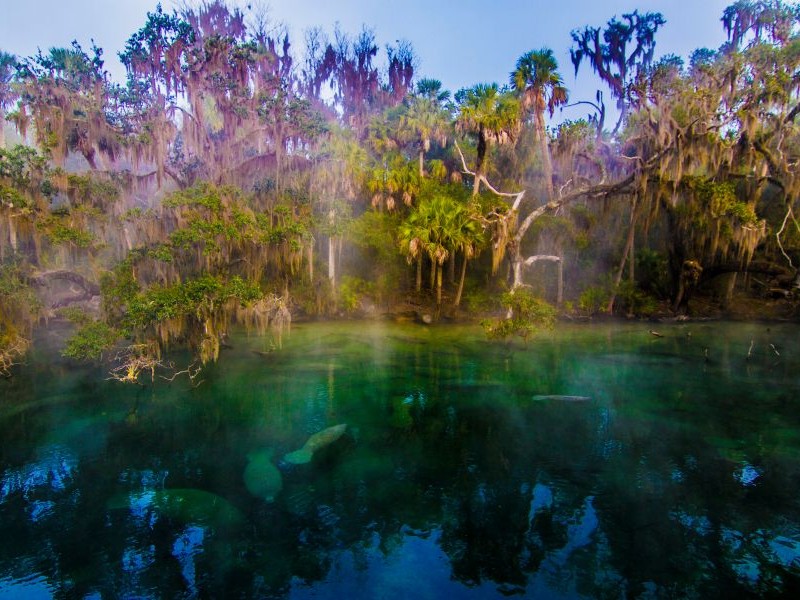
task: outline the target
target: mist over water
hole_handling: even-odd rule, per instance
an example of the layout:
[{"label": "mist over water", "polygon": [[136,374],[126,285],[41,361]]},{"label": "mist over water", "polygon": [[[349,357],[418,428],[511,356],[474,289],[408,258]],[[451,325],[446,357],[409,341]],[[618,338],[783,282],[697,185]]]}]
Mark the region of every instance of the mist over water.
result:
[{"label": "mist over water", "polygon": [[[131,387],[106,380],[103,370],[79,368],[44,351],[14,378],[0,384],[0,597],[286,597],[483,598],[522,594],[532,597],[731,597],[745,595],[793,595],[800,575],[800,410],[800,353],[796,326],[712,323],[659,326],[660,338],[649,333],[650,324],[561,326],[522,345],[488,343],[478,328],[352,323],[296,325],[279,350],[267,353],[269,339],[239,335],[196,389],[183,380]],[[313,461],[290,465],[283,457],[308,446],[310,436],[345,423],[345,434],[312,445]]]}]

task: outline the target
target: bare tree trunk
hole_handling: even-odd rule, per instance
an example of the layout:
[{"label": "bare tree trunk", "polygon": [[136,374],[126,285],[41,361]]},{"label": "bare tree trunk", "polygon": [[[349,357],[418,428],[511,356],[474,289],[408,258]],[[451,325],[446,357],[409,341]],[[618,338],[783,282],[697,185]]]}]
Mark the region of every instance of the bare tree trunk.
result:
[{"label": "bare tree trunk", "polygon": [[[614,305],[616,298],[616,293],[622,279],[626,262],[633,251],[635,234],[635,229],[638,213],[634,204],[631,215],[630,225],[626,242],[621,261],[615,276],[610,298],[606,308],[607,314],[612,314]],[[631,258],[630,274],[633,281],[633,263]]]},{"label": "bare tree trunk", "polygon": [[487,144],[482,127],[478,136],[476,166],[474,176],[473,190],[472,195],[477,196],[480,191],[480,184],[483,172],[487,148]]},{"label": "bare tree trunk", "polygon": [[336,248],[336,271],[341,273],[341,258],[342,256],[344,239],[341,237],[337,237],[335,246]]},{"label": "bare tree trunk", "polygon": [[310,243],[308,247],[308,253],[309,275],[309,281],[313,284],[314,274],[313,254],[314,248],[314,244]]},{"label": "bare tree trunk", "polygon": [[635,283],[635,234],[631,242],[631,243],[631,244],[628,262],[629,268],[629,279],[632,284]]},{"label": "bare tree trunk", "polygon": [[449,283],[454,286],[455,283],[455,269],[456,259],[455,252],[451,252],[448,263],[448,273]]},{"label": "bare tree trunk", "polygon": [[335,288],[336,282],[336,271],[335,242],[335,238],[332,236],[330,236],[328,242],[328,276],[332,286]]},{"label": "bare tree trunk", "polygon": [[442,303],[442,277],[443,265],[435,262],[436,280],[436,287],[437,309],[437,315]]},{"label": "bare tree trunk", "polygon": [[464,253],[459,283],[455,300],[454,305],[457,309],[459,307],[463,291],[465,279],[467,264],[468,260],[467,253]]},{"label": "bare tree trunk", "polygon": [[422,268],[423,258],[420,253],[417,257],[416,266],[416,292],[419,293],[421,292],[422,280]]},{"label": "bare tree trunk", "polygon": [[563,272],[563,258],[562,256],[557,265],[558,269],[557,294],[557,306],[561,306],[563,302],[563,289],[564,285]]},{"label": "bare tree trunk", "polygon": [[420,148],[418,159],[419,163],[419,174],[420,178],[424,178],[425,174],[424,169],[424,146]]},{"label": "bare tree trunk", "polygon": [[17,229],[14,215],[10,215],[8,220],[9,228],[9,240],[13,255],[17,253],[18,249]]},{"label": "bare tree trunk", "polygon": [[724,280],[720,287],[722,288],[720,296],[721,309],[725,310],[730,306],[737,281],[737,273],[733,272],[723,276]]},{"label": "bare tree trunk", "polygon": [[545,201],[548,202],[552,201],[554,197],[553,178],[553,169],[549,151],[549,147],[543,113],[537,112],[534,117],[535,125],[535,133],[538,139],[542,163],[543,175],[545,185],[546,197]]},{"label": "bare tree trunk", "polygon": [[557,295],[562,296],[563,278],[560,265],[563,259],[559,256],[545,255],[533,255],[524,260],[514,251],[512,258],[514,277],[512,287],[512,292],[523,285],[522,274],[522,270],[524,266],[529,266],[537,262],[543,261],[550,262],[555,262],[559,263],[558,280],[559,291]]}]

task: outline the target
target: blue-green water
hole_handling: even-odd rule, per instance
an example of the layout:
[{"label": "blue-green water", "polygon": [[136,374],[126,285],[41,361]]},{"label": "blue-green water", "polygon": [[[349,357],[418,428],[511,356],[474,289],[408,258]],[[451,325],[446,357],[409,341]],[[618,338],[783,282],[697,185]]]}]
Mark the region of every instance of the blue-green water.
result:
[{"label": "blue-green water", "polygon": [[[106,380],[102,369],[82,369],[42,353],[9,381],[0,381],[0,598],[342,598],[492,598],[517,594],[539,598],[613,598],[793,596],[800,594],[800,351],[797,325],[691,324],[659,327],[662,339],[649,334],[650,324],[561,326],[521,347],[486,342],[478,329],[353,323],[296,325],[280,350],[264,353],[268,340],[239,336],[195,389],[184,379],[137,387]],[[346,423],[346,435],[317,452],[309,465],[288,465],[281,457],[302,447],[312,433]]]}]

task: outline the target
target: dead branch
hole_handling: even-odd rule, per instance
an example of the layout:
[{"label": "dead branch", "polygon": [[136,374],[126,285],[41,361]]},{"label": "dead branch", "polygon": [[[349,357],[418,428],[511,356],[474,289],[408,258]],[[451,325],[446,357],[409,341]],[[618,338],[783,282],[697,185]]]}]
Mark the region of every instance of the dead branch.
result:
[{"label": "dead branch", "polygon": [[558,256],[544,255],[533,255],[524,260],[524,266],[529,266],[537,262],[561,262],[562,258]]},{"label": "dead branch", "polygon": [[25,354],[30,346],[31,342],[26,338],[17,335],[10,343],[0,350],[0,376],[6,378],[11,378],[11,368],[17,365],[24,364],[16,360]]},{"label": "dead branch", "polygon": [[515,198],[512,208],[512,210],[516,210],[524,197],[525,190],[518,192],[511,193],[499,191],[492,186],[484,175],[478,176],[467,167],[464,155],[463,154],[457,141],[454,140],[454,144],[459,154],[463,167],[462,172],[473,177],[479,177],[480,181],[494,194],[503,197],[511,197]]},{"label": "dead branch", "polygon": [[793,270],[795,268],[791,259],[784,249],[781,241],[781,237],[786,227],[788,221],[790,217],[800,233],[800,226],[794,216],[791,206],[789,206],[786,214],[780,229],[776,234],[776,238],[778,246],[782,254]]}]

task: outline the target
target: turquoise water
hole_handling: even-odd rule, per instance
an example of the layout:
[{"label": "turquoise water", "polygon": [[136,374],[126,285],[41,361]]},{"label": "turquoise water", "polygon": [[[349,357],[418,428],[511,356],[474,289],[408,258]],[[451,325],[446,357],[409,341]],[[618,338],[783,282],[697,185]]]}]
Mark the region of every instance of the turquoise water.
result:
[{"label": "turquoise water", "polygon": [[[42,352],[11,380],[0,381],[0,598],[342,598],[487,598],[517,595],[540,598],[800,596],[800,327],[786,325],[702,323],[657,327],[663,338],[650,334],[651,324],[569,326],[540,335],[526,346],[487,342],[478,328],[342,323],[296,325],[277,351],[267,339],[239,335],[195,389],[185,379],[131,387],[107,380],[102,369],[79,367]],[[344,423],[345,435],[314,444],[309,464],[293,464],[282,457],[303,448],[313,434]]]}]

